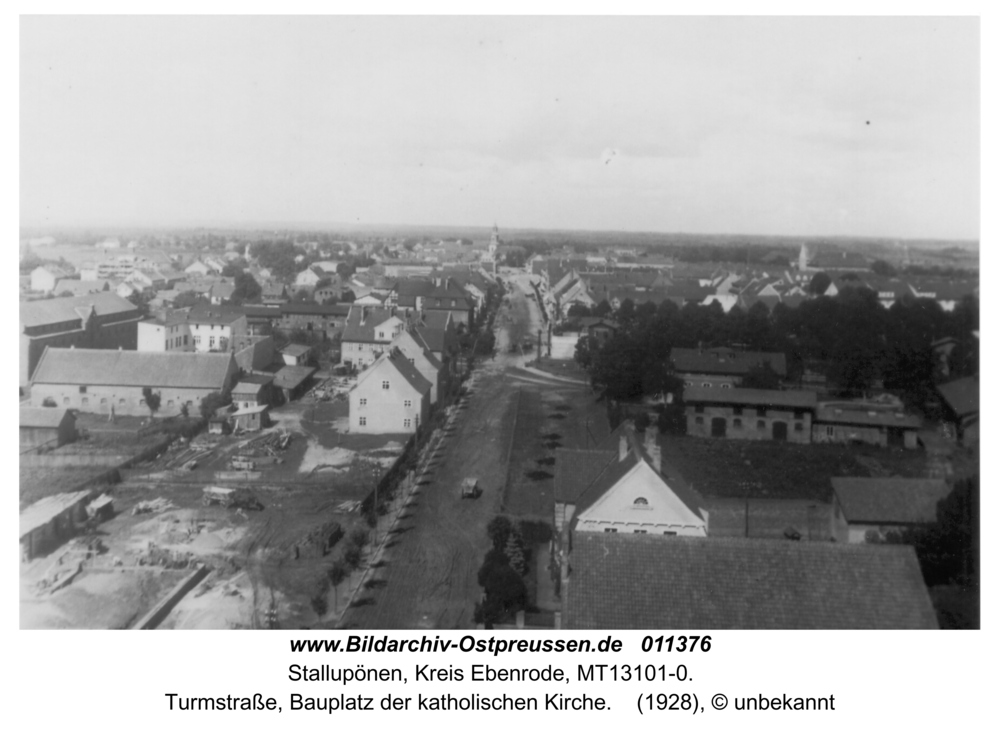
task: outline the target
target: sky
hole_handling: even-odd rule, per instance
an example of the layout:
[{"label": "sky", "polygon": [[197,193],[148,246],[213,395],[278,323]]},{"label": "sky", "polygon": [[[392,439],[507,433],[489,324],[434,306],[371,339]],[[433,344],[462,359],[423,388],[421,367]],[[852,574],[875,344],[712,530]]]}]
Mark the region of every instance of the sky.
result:
[{"label": "sky", "polygon": [[353,223],[485,226],[737,234],[979,239],[979,25],[975,18],[365,17],[34,17],[22,17],[20,25],[20,213],[22,225],[220,225]]}]

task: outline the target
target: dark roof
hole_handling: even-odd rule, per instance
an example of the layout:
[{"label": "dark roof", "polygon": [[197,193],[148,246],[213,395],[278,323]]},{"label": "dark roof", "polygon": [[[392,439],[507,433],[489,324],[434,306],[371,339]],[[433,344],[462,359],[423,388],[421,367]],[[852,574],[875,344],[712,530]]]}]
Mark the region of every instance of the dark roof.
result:
[{"label": "dark roof", "polygon": [[555,501],[559,503],[570,503],[575,504],[580,496],[611,461],[613,457],[617,459],[617,453],[610,451],[559,449],[556,453],[554,473],[554,485]]},{"label": "dark roof", "polygon": [[567,595],[566,627],[573,629],[932,629],[938,625],[913,547],[856,545],[760,539],[672,537],[617,533],[578,532],[570,558],[571,572]]},{"label": "dark roof", "polygon": [[279,388],[292,390],[300,385],[314,372],[316,368],[304,366],[298,366],[286,365],[276,372],[274,379],[274,384]]},{"label": "dark roof", "polygon": [[768,390],[748,388],[707,388],[691,387],[684,391],[684,403],[729,404],[740,406],[768,406],[778,408],[815,408],[817,403],[815,392],[798,390]]},{"label": "dark roof", "polygon": [[327,304],[329,305],[306,303],[282,303],[279,308],[282,314],[301,315],[333,316],[334,317],[347,317],[351,309],[350,304]]},{"label": "dark roof", "polygon": [[299,344],[289,344],[280,350],[282,354],[287,354],[294,357],[305,355],[311,351],[311,347]]},{"label": "dark roof", "polygon": [[847,521],[874,524],[902,524],[933,523],[937,517],[937,504],[951,492],[951,488],[943,479],[869,478],[851,478],[833,477],[831,483]]},{"label": "dark roof", "polygon": [[23,428],[58,428],[61,424],[69,412],[70,417],[74,417],[67,409],[63,408],[35,407],[19,407],[19,425]]},{"label": "dark roof", "polygon": [[394,367],[421,395],[428,393],[432,385],[403,354],[399,349],[394,348],[384,356],[378,358],[375,363],[359,376],[356,388],[378,368],[388,366]]},{"label": "dark roof", "polygon": [[134,311],[138,317],[138,309],[133,304],[112,292],[103,292],[84,296],[60,297],[22,303],[19,308],[21,326],[27,328],[81,320],[81,313],[93,306],[95,315],[100,316]]},{"label": "dark roof", "polygon": [[372,342],[377,341],[375,335],[375,328],[397,315],[390,309],[352,306],[348,315],[342,337],[342,342]]},{"label": "dark roof", "polygon": [[221,390],[225,385],[233,358],[231,353],[157,352],[47,347],[40,359],[32,379],[32,383],[145,387],[203,388]]},{"label": "dark roof", "polygon": [[938,386],[938,390],[948,406],[958,417],[962,417],[979,412],[979,381],[977,375],[956,380]]},{"label": "dark roof", "polygon": [[57,282],[53,292],[56,297],[60,296],[66,292],[70,292],[74,295],[84,295],[106,291],[110,288],[107,280],[85,281],[74,279],[61,279]]},{"label": "dark roof", "polygon": [[678,373],[724,374],[741,376],[747,374],[753,369],[767,363],[780,376],[784,377],[787,371],[784,353],[741,351],[723,347],[702,350],[691,348],[674,347],[671,351],[671,358]]},{"label": "dark roof", "polygon": [[236,321],[245,316],[246,312],[240,307],[236,307],[204,304],[200,304],[192,307],[187,313],[185,318],[192,323],[211,324],[231,324]]}]

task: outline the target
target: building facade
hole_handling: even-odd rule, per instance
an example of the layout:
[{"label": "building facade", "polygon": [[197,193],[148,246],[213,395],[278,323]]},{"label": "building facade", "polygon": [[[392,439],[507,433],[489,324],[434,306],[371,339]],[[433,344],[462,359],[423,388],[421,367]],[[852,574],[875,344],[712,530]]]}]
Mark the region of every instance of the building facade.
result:
[{"label": "building facade", "polygon": [[771,440],[804,443],[810,443],[813,414],[816,408],[815,392],[744,389],[689,388],[685,393],[684,399],[688,435],[699,437],[717,437],[746,440]]}]

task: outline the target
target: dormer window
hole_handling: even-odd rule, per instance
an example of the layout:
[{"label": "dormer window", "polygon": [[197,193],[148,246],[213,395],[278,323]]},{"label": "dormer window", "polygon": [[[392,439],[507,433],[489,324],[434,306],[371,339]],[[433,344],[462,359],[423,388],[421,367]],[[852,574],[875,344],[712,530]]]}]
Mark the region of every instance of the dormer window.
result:
[{"label": "dormer window", "polygon": [[643,497],[639,497],[634,500],[633,504],[637,506],[648,506],[648,500]]}]

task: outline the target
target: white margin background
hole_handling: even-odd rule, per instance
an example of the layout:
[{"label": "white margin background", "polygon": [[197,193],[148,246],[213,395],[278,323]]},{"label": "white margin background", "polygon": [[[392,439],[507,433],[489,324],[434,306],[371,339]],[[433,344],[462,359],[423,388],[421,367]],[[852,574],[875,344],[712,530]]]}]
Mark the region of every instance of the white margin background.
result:
[{"label": "white margin background", "polygon": [[[997,460],[987,448],[982,462],[982,630],[962,632],[716,632],[709,654],[644,654],[638,649],[644,632],[616,632],[626,647],[618,656],[539,654],[494,658],[478,654],[408,655],[337,654],[335,663],[318,654],[291,654],[289,638],[347,638],[347,633],[291,632],[147,632],[19,631],[16,588],[1,602],[7,726],[161,726],[179,722],[192,727],[298,725],[357,721],[379,726],[396,719],[420,726],[505,726],[568,721],[582,727],[637,723],[692,722],[701,726],[746,725],[870,726],[942,727],[946,722],[980,727],[995,723],[1000,690],[994,688],[996,635],[995,539],[989,528],[997,501],[991,486]],[[677,712],[639,716],[635,707],[639,692],[681,692],[682,684],[572,684],[563,686],[463,683],[416,685],[412,668],[418,663],[466,668],[477,662],[499,667],[558,665],[574,676],[577,663],[685,663],[692,678],[682,689],[697,692],[703,705],[718,691],[730,696],[836,696],[836,712],[797,713],[714,711],[692,716]],[[144,12],[170,13],[407,14],[732,14],[803,15],[805,6],[786,2],[647,3],[637,2],[556,4],[533,2],[479,3],[474,7],[456,3],[277,3],[163,2],[143,4]],[[989,287],[995,267],[997,187],[996,166],[997,11],[986,2],[810,2],[809,15],[972,15],[981,17],[981,254],[985,372],[995,350],[990,315],[997,312],[995,292]],[[289,713],[288,696],[295,691],[307,696],[453,694],[498,695],[543,696],[547,691],[604,696],[613,709],[609,712],[467,713],[374,712],[315,716],[316,712]],[[50,2],[7,5],[3,14],[3,79],[9,106],[5,118],[4,259],[13,267],[18,235],[18,14],[132,13],[137,6],[118,2]],[[290,663],[400,668],[410,681],[405,685],[339,686],[332,684],[292,684],[287,678]],[[285,712],[167,712],[166,692],[189,696],[251,695],[256,692],[277,698]],[[11,533],[17,524],[14,417],[3,424],[8,455],[3,470],[10,491],[3,520]],[[569,638],[569,633],[474,632],[476,638]],[[17,551],[11,537],[3,582],[16,586]],[[997,404],[994,382],[984,378],[983,400],[988,407]],[[985,417],[982,443],[993,443],[993,418]],[[388,632],[391,638],[421,637],[422,632]],[[4,372],[13,375],[17,364],[12,356],[3,362]],[[572,635],[599,640],[607,631]],[[16,289],[5,295],[12,312]],[[464,632],[438,633],[457,641]],[[9,407],[16,407],[11,380]]]}]

